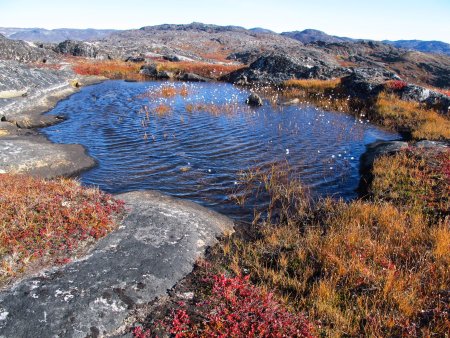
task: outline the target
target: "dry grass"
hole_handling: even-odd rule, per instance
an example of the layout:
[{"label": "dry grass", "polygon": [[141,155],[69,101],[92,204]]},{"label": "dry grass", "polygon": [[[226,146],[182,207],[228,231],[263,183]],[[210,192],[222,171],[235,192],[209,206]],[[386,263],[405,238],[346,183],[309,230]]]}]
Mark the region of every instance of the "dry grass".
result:
[{"label": "dry grass", "polygon": [[294,79],[283,82],[283,86],[286,88],[295,88],[313,92],[323,92],[331,89],[335,89],[341,84],[341,79],[326,80],[310,79]]},{"label": "dry grass", "polygon": [[[244,190],[251,189],[242,199],[266,192],[271,198],[265,220],[261,220],[261,213],[256,215],[251,238],[244,236],[233,236],[225,239],[215,250],[212,261],[237,274],[244,272],[250,273],[252,280],[267,289],[274,291],[297,311],[306,312],[322,336],[371,336],[375,337],[396,336],[444,336],[450,328],[450,323],[448,318],[450,281],[450,222],[442,213],[436,213],[430,218],[425,209],[412,207],[415,198],[385,199],[391,202],[380,201],[372,202],[358,201],[347,203],[325,199],[312,206],[307,201],[300,183],[289,178],[285,171],[273,168],[263,172],[250,172],[241,176],[244,182]],[[449,175],[445,181],[430,174],[431,187],[439,186],[441,195],[449,191]],[[437,203],[443,208],[449,208],[442,202]],[[391,170],[398,171],[403,164]],[[401,170],[396,177],[403,176]]]},{"label": "dry grass", "polygon": [[154,108],[155,113],[160,117],[164,116],[168,114],[172,111],[171,107],[165,104],[160,104]]},{"label": "dry grass", "polygon": [[406,85],[403,81],[396,81],[388,82],[387,85],[389,92],[384,92],[380,93],[374,102],[369,101],[365,102],[355,98],[348,97],[340,86],[340,79],[326,81],[309,79],[307,80],[292,80],[286,81],[281,89],[280,95],[285,98],[291,99],[296,98],[303,102],[307,102],[312,103],[324,109],[329,109],[338,111],[347,112],[358,115],[362,113],[366,114],[372,120],[391,129],[403,132],[409,133],[413,139],[445,140],[450,139],[450,122],[449,118],[433,109],[426,108],[418,103],[401,100],[394,92]]},{"label": "dry grass", "polygon": [[144,63],[137,63],[127,62],[116,60],[110,60],[96,61],[84,59],[70,59],[73,65],[73,69],[76,74],[83,75],[88,75],[103,76],[112,79],[117,79],[138,80],[136,81],[144,80],[144,78],[139,72],[141,67]]},{"label": "dry grass", "polygon": [[188,113],[197,112],[205,112],[210,114],[214,116],[228,115],[230,116],[236,114],[240,112],[247,112],[251,109],[247,105],[243,105],[238,103],[227,103],[223,104],[211,103],[190,103],[186,104],[185,109]]},{"label": "dry grass", "polygon": [[378,98],[372,110],[373,118],[385,126],[398,130],[409,131],[414,139],[418,139],[441,140],[450,139],[450,120],[437,112],[433,110],[424,108],[415,102],[403,101],[393,94],[381,93]]},{"label": "dry grass", "polygon": [[360,101],[355,99],[351,100],[341,87],[341,79],[326,80],[308,79],[292,79],[284,82],[280,89],[279,95],[285,99],[298,99],[304,103],[311,103],[326,110],[331,110],[343,112],[350,112],[359,115],[365,107]]},{"label": "dry grass", "polygon": [[244,67],[240,65],[226,64],[216,64],[201,62],[197,62],[181,61],[179,62],[159,62],[157,66],[158,71],[165,71],[172,72],[176,74],[193,73],[208,78],[216,79],[231,72],[239,69]]},{"label": "dry grass", "polygon": [[379,158],[375,161],[373,170],[374,178],[371,187],[371,191],[376,201],[389,201],[399,205],[406,205],[416,211],[421,212],[434,220],[439,219],[443,219],[450,215],[450,192],[449,188],[450,174],[450,150],[419,150],[414,148],[400,152],[394,156],[387,156]]},{"label": "dry grass", "polygon": [[114,200],[110,195],[102,193],[97,189],[83,188],[77,181],[65,179],[50,181],[20,175],[0,174],[0,240],[0,284],[3,284],[12,278],[26,272],[28,268],[38,261],[40,266],[52,263],[65,262],[76,253],[79,248],[85,243],[104,236],[115,227],[115,216],[123,210],[123,203]]},{"label": "dry grass", "polygon": [[187,85],[183,85],[178,88],[173,84],[163,84],[155,89],[150,89],[146,92],[138,96],[138,98],[147,98],[152,100],[164,98],[164,99],[173,98],[179,95],[184,98],[188,97],[191,93],[191,89]]}]

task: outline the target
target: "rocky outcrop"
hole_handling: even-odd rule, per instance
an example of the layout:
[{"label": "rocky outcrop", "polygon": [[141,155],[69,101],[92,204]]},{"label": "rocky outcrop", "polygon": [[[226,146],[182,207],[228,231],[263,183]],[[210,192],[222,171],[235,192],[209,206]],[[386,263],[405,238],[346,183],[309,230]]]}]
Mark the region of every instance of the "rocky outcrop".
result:
[{"label": "rocky outcrop", "polygon": [[8,136],[0,138],[0,173],[18,173],[47,178],[51,178],[63,176],[73,176],[83,171],[93,167],[96,163],[92,158],[87,155],[85,149],[80,145],[76,145],[54,144],[48,141],[44,137],[38,136]]},{"label": "rocky outcrop", "polygon": [[91,58],[96,58],[98,54],[98,49],[92,43],[77,41],[69,40],[65,40],[57,45],[54,50],[56,52],[64,55],[79,56]]},{"label": "rocky outcrop", "polygon": [[342,76],[349,71],[346,69],[333,66],[335,65],[328,64],[308,56],[302,59],[284,54],[272,53],[260,57],[248,67],[231,73],[223,79],[233,83],[243,85],[254,83],[273,85],[278,85],[287,80],[294,78],[301,79],[306,78],[329,79]]},{"label": "rocky outcrop", "polygon": [[[41,118],[40,115],[49,110],[61,99],[77,91],[79,86],[92,84],[103,80],[103,78],[95,77],[85,77],[79,78],[72,72],[70,68],[54,69],[44,68],[37,68],[33,66],[13,61],[0,61],[0,115],[5,116],[6,120],[15,122],[28,120],[37,122]],[[37,127],[48,125],[48,121],[43,125],[37,125],[33,122],[33,127]]]},{"label": "rocky outcrop", "polygon": [[443,94],[430,89],[415,85],[409,84],[400,91],[400,95],[403,100],[414,101],[426,104],[427,106],[435,109],[447,115],[450,111],[450,97]]},{"label": "rocky outcrop", "polygon": [[191,272],[195,261],[202,256],[207,246],[216,243],[216,237],[224,233],[233,231],[233,222],[227,218],[193,203],[172,198],[156,192],[146,192],[142,191],[118,195],[117,198],[125,201],[127,213],[119,228],[97,243],[87,256],[65,266],[49,270],[27,279],[0,293],[0,337],[96,337],[111,336],[126,333],[126,327],[135,321],[133,315],[157,297],[161,297],[181,279]]},{"label": "rocky outcrop", "polygon": [[51,59],[56,59],[57,55],[52,51],[48,50],[49,49],[40,48],[33,43],[28,43],[23,41],[19,41],[11,40],[6,38],[0,34],[0,60],[10,60],[24,62],[46,62]]},{"label": "rocky outcrop", "polygon": [[375,98],[379,93],[385,89],[385,83],[389,80],[401,80],[399,76],[394,73],[381,68],[358,68],[353,70],[352,74],[343,78],[341,84],[348,94],[363,99],[368,99]]}]

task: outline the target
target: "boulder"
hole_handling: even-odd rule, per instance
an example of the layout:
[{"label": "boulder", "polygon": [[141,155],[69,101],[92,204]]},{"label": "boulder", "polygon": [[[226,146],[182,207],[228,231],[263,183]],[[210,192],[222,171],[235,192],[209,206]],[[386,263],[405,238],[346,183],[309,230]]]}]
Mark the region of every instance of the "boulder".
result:
[{"label": "boulder", "polygon": [[156,77],[158,79],[164,80],[165,79],[170,79],[174,78],[174,74],[172,72],[164,71],[158,71]]},{"label": "boulder", "polygon": [[124,61],[127,62],[132,62],[136,63],[145,62],[145,58],[141,56],[129,56],[127,57],[126,57]]},{"label": "boulder", "polygon": [[360,171],[364,174],[369,173],[372,169],[375,159],[381,156],[394,154],[397,152],[408,148],[408,143],[403,141],[379,141],[367,145],[367,149],[365,153],[361,156],[360,167]]},{"label": "boulder", "polygon": [[158,73],[157,66],[155,63],[148,63],[150,64],[145,64],[142,66],[141,67],[139,73],[146,76],[156,78]]},{"label": "boulder", "polygon": [[368,99],[375,98],[380,92],[384,90],[386,81],[391,80],[401,80],[399,76],[396,74],[387,70],[379,68],[360,68],[354,69],[353,73],[343,78],[341,83],[349,95],[363,99]]},{"label": "boulder", "polygon": [[139,73],[145,76],[150,77],[156,79],[162,79],[160,80],[170,79],[174,78],[174,74],[172,72],[164,71],[158,71],[157,66],[155,63],[150,63],[142,66]]},{"label": "boulder", "polygon": [[261,106],[263,105],[263,101],[261,97],[258,95],[254,93],[253,93],[251,94],[250,94],[246,101],[246,103],[250,106]]},{"label": "boulder", "polygon": [[54,51],[60,54],[86,57],[93,58],[97,57],[98,51],[96,47],[92,44],[87,42],[75,41],[71,40],[67,40],[58,44],[54,49]]},{"label": "boulder", "polygon": [[177,55],[173,55],[174,54],[170,55],[167,55],[163,56],[164,59],[171,62],[177,62],[181,61],[181,58]]},{"label": "boulder", "polygon": [[194,61],[193,59],[182,55],[174,54],[167,54],[169,55],[164,55],[163,58],[164,59],[171,62],[189,61]]},{"label": "boulder", "polygon": [[428,107],[433,108],[445,114],[449,114],[450,104],[450,97],[436,91],[426,88],[412,84],[408,84],[406,87],[401,90],[400,95],[403,100],[414,101],[426,104]]},{"label": "boulder", "polygon": [[177,78],[182,81],[199,82],[205,82],[209,81],[209,79],[193,73],[186,73]]}]

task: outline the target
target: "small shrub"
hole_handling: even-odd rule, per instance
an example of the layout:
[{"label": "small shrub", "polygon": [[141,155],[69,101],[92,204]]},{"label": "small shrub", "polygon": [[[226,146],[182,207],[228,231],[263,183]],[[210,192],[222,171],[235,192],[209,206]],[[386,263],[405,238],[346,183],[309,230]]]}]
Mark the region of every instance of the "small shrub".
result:
[{"label": "small shrub", "polygon": [[312,327],[303,315],[295,315],[290,312],[274,298],[273,294],[265,292],[260,288],[250,284],[248,277],[239,276],[230,278],[220,275],[213,275],[212,280],[212,289],[210,295],[202,302],[197,305],[195,315],[202,318],[202,322],[194,322],[186,310],[182,309],[175,311],[168,329],[175,337],[283,337],[312,337]]}]

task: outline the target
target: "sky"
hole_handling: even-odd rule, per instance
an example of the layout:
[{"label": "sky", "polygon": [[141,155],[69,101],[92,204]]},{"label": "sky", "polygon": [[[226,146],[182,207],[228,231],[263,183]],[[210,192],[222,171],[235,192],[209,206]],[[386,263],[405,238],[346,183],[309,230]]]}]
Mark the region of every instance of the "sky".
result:
[{"label": "sky", "polygon": [[419,39],[424,40],[438,40],[450,43],[450,0],[335,0],[176,0],[68,0],[0,0],[0,27],[35,27],[51,29],[56,28],[99,28],[130,29],[166,23],[183,24],[194,22],[200,22],[221,25],[235,25],[247,28],[262,27],[278,32],[300,30],[309,28],[318,29],[332,35],[379,40]]}]

